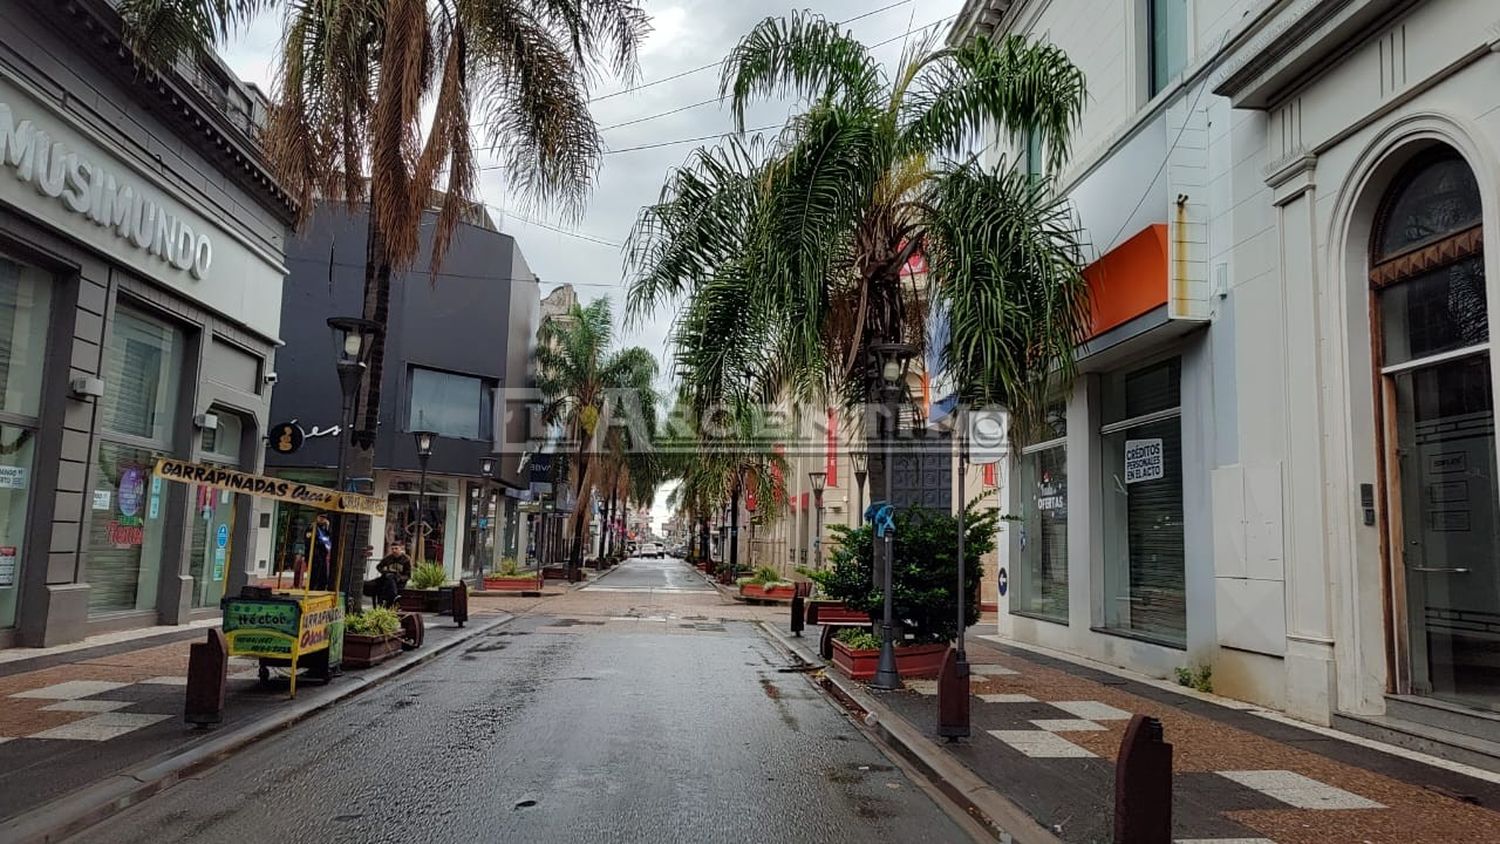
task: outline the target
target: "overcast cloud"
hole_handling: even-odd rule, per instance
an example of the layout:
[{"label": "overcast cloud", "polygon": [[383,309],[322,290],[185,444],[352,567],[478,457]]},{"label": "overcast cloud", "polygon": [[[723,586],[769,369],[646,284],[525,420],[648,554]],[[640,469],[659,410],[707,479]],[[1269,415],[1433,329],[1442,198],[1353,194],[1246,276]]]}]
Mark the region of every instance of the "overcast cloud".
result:
[{"label": "overcast cloud", "polygon": [[[896,39],[875,49],[875,55],[890,67],[900,56],[904,33],[939,21],[944,35],[963,0],[912,0],[876,13],[899,0],[820,0],[811,3],[780,0],[643,0],[655,28],[642,47],[639,89],[616,96],[606,96],[625,87],[610,79],[599,84],[593,109],[600,127],[609,127],[709,100],[717,95],[717,67],[654,85],[649,83],[717,61],[761,18],[808,7],[838,22],[875,12],[848,25],[866,45]],[[560,283],[572,283],[584,301],[610,295],[618,320],[622,313],[624,283],[620,248],[641,206],[655,200],[667,173],[686,158],[694,147],[711,141],[607,154],[587,213],[577,223],[564,223],[546,212],[524,211],[509,197],[500,170],[483,171],[480,191],[500,229],[516,237],[530,267],[542,280],[543,295]],[[717,102],[603,131],[607,149],[614,150],[725,133],[733,128],[728,111]],[[224,58],[241,77],[270,92],[281,22],[278,14],[264,17],[224,46]],[[666,343],[673,315],[663,311],[639,326],[618,333],[621,345],[643,345],[661,360],[663,389],[670,383],[670,352]],[[782,123],[793,105],[788,102],[759,104],[746,115],[749,128]],[[588,239],[559,233],[527,219],[588,235]],[[657,519],[664,514],[658,502]]]}]

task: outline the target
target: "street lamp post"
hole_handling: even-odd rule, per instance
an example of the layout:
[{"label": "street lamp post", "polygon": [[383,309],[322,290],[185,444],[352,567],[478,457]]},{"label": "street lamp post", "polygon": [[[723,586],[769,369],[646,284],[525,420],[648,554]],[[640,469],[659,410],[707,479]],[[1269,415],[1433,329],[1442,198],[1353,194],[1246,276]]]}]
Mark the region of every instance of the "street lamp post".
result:
[{"label": "street lamp post", "polygon": [[[348,482],[348,450],[344,441],[353,442],[353,411],[354,403],[372,345],[371,340],[379,328],[379,323],[355,317],[334,317],[326,321],[332,332],[337,356],[336,364],[342,397],[336,488],[342,493]],[[362,602],[362,578],[355,577],[352,560],[355,553],[353,531],[357,519],[340,512],[339,517],[340,555],[338,571],[339,584],[344,590],[346,609],[360,611]]]},{"label": "street lamp post", "polygon": [[960,405],[956,415],[955,435],[958,441],[956,459],[959,494],[957,502],[957,626],[956,649],[947,654],[940,673],[938,691],[939,715],[938,734],[952,742],[971,735],[969,702],[970,688],[970,671],[965,649],[966,606],[966,563],[965,556],[966,488],[967,428],[963,409]]},{"label": "street lamp post", "polygon": [[480,462],[480,473],[484,481],[482,488],[483,492],[480,498],[480,514],[479,547],[476,551],[475,565],[476,591],[484,589],[484,552],[486,544],[483,540],[488,535],[490,514],[491,485],[495,464],[494,458],[490,456],[483,456]]},{"label": "street lamp post", "polygon": [[905,343],[881,343],[872,345],[871,350],[875,356],[881,385],[881,396],[886,406],[885,420],[882,427],[886,429],[883,444],[883,467],[886,502],[883,515],[876,525],[883,562],[883,611],[881,652],[872,688],[883,690],[895,690],[902,687],[894,653],[893,608],[894,530],[894,498],[892,465],[893,461],[892,442],[897,434],[899,407],[907,373],[916,349]]},{"label": "street lamp post", "polygon": [[415,525],[417,548],[417,564],[422,564],[425,560],[425,534],[424,527],[425,505],[425,483],[428,461],[432,453],[433,444],[436,434],[430,431],[414,431],[413,433],[420,468]]},{"label": "street lamp post", "polygon": [[850,461],[856,482],[857,494],[856,526],[863,525],[864,507],[864,490],[868,469],[868,451],[861,449],[855,449],[850,452]]},{"label": "street lamp post", "polygon": [[813,535],[814,569],[821,570],[823,561],[821,544],[823,527],[824,505],[824,493],[826,486],[827,475],[826,471],[810,471],[808,474],[815,500],[815,530]]}]

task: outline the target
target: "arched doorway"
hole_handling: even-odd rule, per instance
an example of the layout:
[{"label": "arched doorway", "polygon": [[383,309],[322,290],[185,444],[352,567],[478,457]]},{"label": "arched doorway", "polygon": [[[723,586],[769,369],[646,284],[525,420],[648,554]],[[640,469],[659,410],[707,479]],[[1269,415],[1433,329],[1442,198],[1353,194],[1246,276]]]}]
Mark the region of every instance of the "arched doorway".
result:
[{"label": "arched doorway", "polygon": [[1484,267],[1480,192],[1472,169],[1453,149],[1441,145],[1419,155],[1400,170],[1380,205],[1370,245],[1370,282],[1374,306],[1372,336],[1379,379],[1377,393],[1387,517],[1385,527],[1398,655],[1396,691],[1440,698],[1478,707],[1500,709],[1500,491],[1497,487],[1494,405]]}]

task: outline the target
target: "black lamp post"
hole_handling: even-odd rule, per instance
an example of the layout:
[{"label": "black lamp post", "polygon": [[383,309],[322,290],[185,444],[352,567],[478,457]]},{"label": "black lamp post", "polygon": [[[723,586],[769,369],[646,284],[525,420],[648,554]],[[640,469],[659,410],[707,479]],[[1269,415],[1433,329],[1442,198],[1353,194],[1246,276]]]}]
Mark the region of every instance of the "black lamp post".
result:
[{"label": "black lamp post", "polygon": [[[338,444],[337,479],[336,488],[342,492],[348,483],[347,474],[348,443],[353,441],[353,406],[372,346],[372,339],[380,327],[378,323],[360,318],[348,317],[334,317],[326,321],[332,332],[342,400]],[[360,611],[362,602],[362,577],[356,577],[352,563],[355,553],[353,531],[357,518],[339,513],[340,555],[338,576],[345,595],[346,609]]]},{"label": "black lamp post", "polygon": [[864,449],[856,449],[851,451],[849,456],[857,487],[857,517],[856,526],[863,525],[864,497],[864,488],[868,471],[868,452]]},{"label": "black lamp post", "polygon": [[425,533],[424,528],[425,506],[425,481],[428,461],[431,455],[436,433],[429,431],[412,431],[415,442],[420,469],[415,524],[417,548],[417,564],[422,564],[425,560]]},{"label": "black lamp post", "polygon": [[957,503],[957,630],[956,647],[947,653],[939,676],[938,695],[939,721],[937,733],[951,741],[970,736],[970,671],[965,649],[966,609],[965,605],[966,589],[965,550],[966,490],[967,427],[963,409],[961,404],[956,415],[955,436],[957,440],[957,473],[959,492]]},{"label": "black lamp post", "polygon": [[821,542],[822,536],[824,507],[823,498],[826,485],[827,475],[826,471],[810,471],[808,475],[814,496],[815,512],[815,530],[813,535],[814,557],[814,569],[820,570],[822,566],[822,551]]},{"label": "black lamp post", "polygon": [[916,349],[905,343],[880,343],[871,345],[879,377],[880,395],[886,408],[883,441],[883,465],[885,497],[885,517],[876,523],[877,547],[883,562],[883,610],[881,651],[872,689],[895,690],[902,687],[894,653],[893,604],[894,527],[890,519],[894,516],[893,463],[892,444],[897,432],[899,407],[905,386],[905,379]]},{"label": "black lamp post", "polygon": [[486,545],[484,540],[488,533],[489,528],[486,520],[490,518],[491,488],[491,480],[494,474],[495,460],[492,456],[483,456],[480,462],[480,473],[484,481],[482,488],[483,492],[480,498],[480,510],[479,517],[481,526],[479,530],[479,547],[476,551],[475,564],[476,590],[484,590],[484,559],[483,555]]}]

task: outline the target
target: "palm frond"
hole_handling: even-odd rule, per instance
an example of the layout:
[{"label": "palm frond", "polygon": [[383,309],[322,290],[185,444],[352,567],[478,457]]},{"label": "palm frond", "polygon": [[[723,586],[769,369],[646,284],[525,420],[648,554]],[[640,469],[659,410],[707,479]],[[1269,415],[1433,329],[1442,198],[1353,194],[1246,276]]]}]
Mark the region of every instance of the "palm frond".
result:
[{"label": "palm frond", "polygon": [[863,44],[822,16],[806,12],[794,12],[784,18],[767,17],[759,23],[733,48],[722,66],[720,98],[729,98],[737,130],[744,132],[744,108],[755,98],[787,94],[815,101],[838,99],[851,108],[873,107],[884,84],[883,71]]}]

